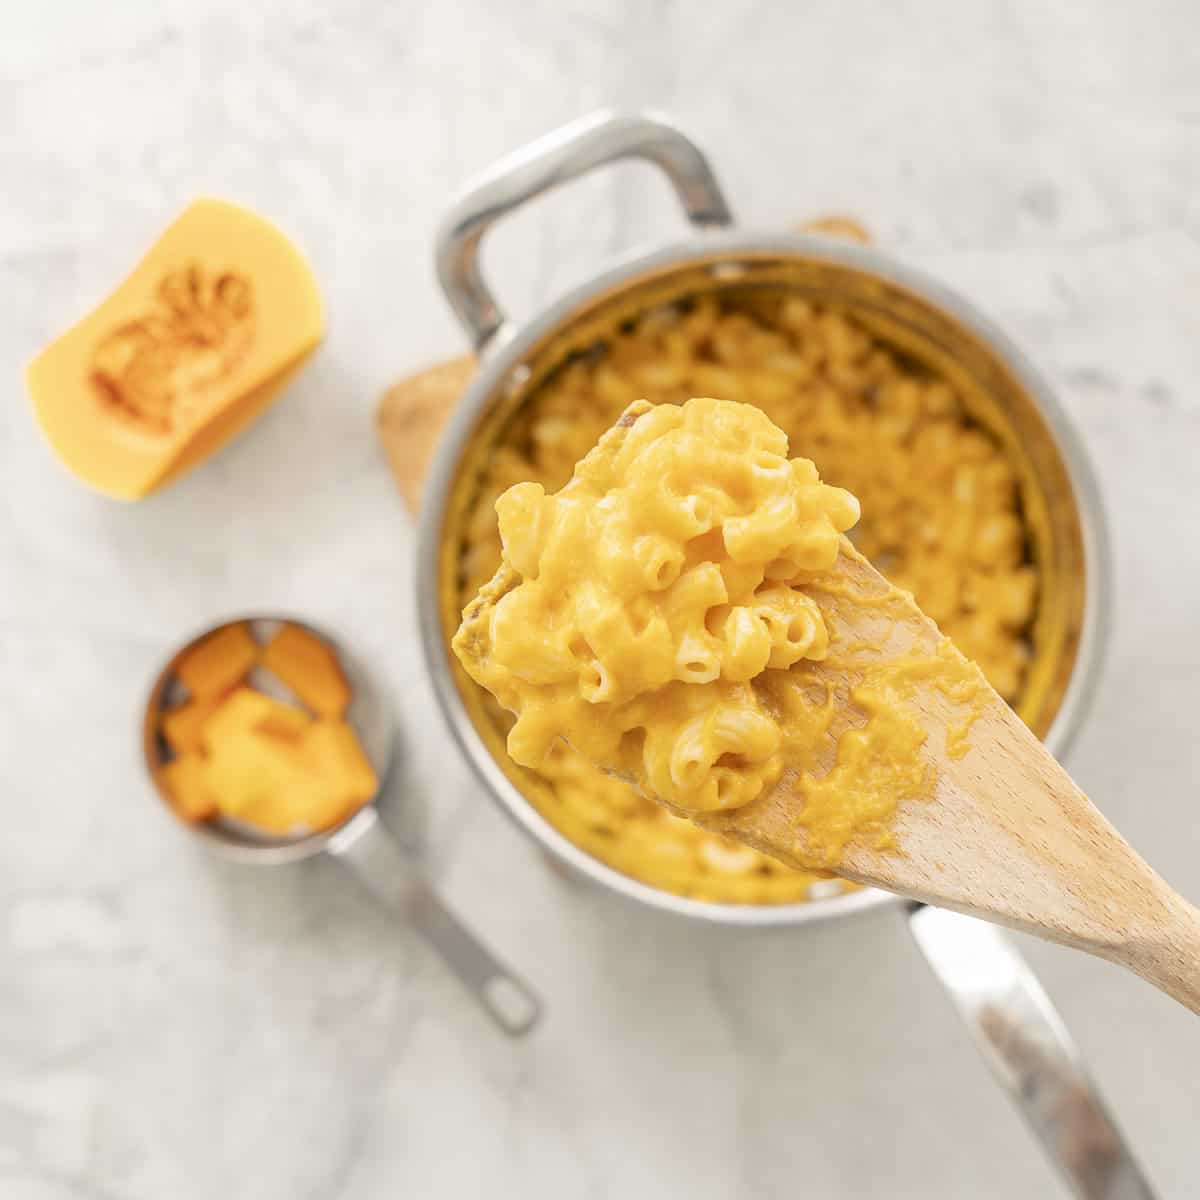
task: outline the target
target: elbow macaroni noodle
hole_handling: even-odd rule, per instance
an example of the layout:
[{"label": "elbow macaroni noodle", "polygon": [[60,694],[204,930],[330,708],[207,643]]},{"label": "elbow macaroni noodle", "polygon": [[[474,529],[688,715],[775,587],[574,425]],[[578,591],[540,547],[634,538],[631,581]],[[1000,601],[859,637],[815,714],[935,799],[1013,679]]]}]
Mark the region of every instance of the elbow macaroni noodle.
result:
[{"label": "elbow macaroni noodle", "polygon": [[[535,392],[491,455],[461,535],[460,607],[491,577],[502,559],[496,501],[514,483],[534,483],[549,491],[566,484],[576,463],[629,404],[643,397],[657,404],[678,404],[695,394],[711,392],[759,407],[815,460],[823,476],[863,499],[865,515],[850,534],[856,545],[897,585],[908,589],[1008,700],[1019,698],[1029,652],[1028,630],[1037,604],[1037,574],[1028,557],[1014,469],[997,438],[971,423],[953,386],[890,348],[843,312],[783,292],[754,298],[700,298],[685,308],[650,312],[613,336],[603,352],[573,360]],[[613,867],[655,886],[701,899],[733,903],[793,903],[819,890],[849,887],[839,881],[822,881],[677,819],[558,740],[537,769],[509,767],[515,781],[530,800],[564,835]],[[754,661],[754,627],[733,613],[726,614],[731,664]],[[650,538],[637,549],[640,571],[672,570],[665,546]],[[487,697],[491,723],[501,736],[513,719]],[[515,532],[514,553],[522,555],[521,539],[530,534]]]}]

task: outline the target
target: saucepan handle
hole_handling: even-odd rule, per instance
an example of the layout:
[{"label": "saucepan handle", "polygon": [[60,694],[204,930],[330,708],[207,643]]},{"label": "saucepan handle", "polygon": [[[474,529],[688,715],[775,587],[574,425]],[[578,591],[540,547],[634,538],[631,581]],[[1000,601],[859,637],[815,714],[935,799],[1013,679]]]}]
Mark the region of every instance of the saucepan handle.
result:
[{"label": "saucepan handle", "polygon": [[497,162],[456,198],[438,230],[436,246],[437,270],[443,291],[479,353],[490,344],[501,344],[509,325],[479,269],[480,246],[485,232],[494,223],[532,199],[598,167],[627,158],[650,161],[667,175],[691,224],[702,229],[731,225],[732,217],[721,190],[704,155],[682,132],[660,117],[646,114],[624,115],[601,110],[539,138]]},{"label": "saucepan handle", "polygon": [[916,942],[953,1001],[992,1072],[1011,1097],[1078,1200],[1154,1200],[1154,1194],[1080,1060],[1080,1056],[1060,1018],[1035,976],[1005,934],[990,924],[941,909],[913,903],[909,910],[909,925]]},{"label": "saucepan handle", "polygon": [[373,807],[364,809],[328,843],[328,850],[352,869],[366,889],[388,908],[398,911],[427,942],[493,1020],[507,1034],[516,1038],[529,1032],[538,1023],[542,1003],[529,986],[498,960],[442,901],[400,847],[383,828]]}]

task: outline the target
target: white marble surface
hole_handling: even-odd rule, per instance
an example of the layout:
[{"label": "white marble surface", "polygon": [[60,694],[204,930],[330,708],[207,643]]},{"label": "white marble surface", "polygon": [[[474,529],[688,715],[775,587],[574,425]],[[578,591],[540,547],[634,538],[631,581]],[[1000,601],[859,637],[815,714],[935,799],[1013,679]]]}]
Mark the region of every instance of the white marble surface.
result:
[{"label": "white marble surface", "polygon": [[[16,1200],[327,1200],[386,1196],[999,1198],[1063,1196],[1013,1111],[992,1085],[894,913],[767,936],[693,928],[564,884],[483,798],[433,717],[413,635],[409,528],[371,435],[375,397],[392,376],[463,347],[431,276],[430,235],[449,192],[491,157],[598,104],[653,105],[673,113],[709,151],[744,221],[769,228],[820,210],[859,212],[889,248],[943,275],[1003,322],[1057,384],[1102,472],[1115,535],[1117,626],[1103,691],[1071,761],[1077,775],[1157,868],[1199,897],[1200,538],[1200,40],[1193,3],[826,3],[702,5],[621,0],[520,3],[62,3],[6,4],[0,46],[0,364],[8,395],[0,427],[0,805],[0,1193]],[[143,686],[168,644],[217,613],[287,605],[351,632],[385,669],[412,738],[411,790],[429,803],[430,868],[450,897],[546,994],[551,1015],[539,1035],[518,1046],[499,1040],[408,933],[372,908],[329,861],[267,874],[213,862],[156,810],[139,776],[135,727]],[[200,191],[241,199],[279,220],[312,255],[329,302],[328,343],[288,397],[239,443],[163,495],[131,508],[93,497],[58,470],[32,425],[18,371],[36,347],[100,296],[176,210]],[[1114,967],[1039,944],[1024,944],[1164,1196],[1195,1195],[1200,1022]],[[588,182],[505,227],[487,256],[507,304],[526,313],[627,245],[678,225],[661,184],[637,167]]]}]

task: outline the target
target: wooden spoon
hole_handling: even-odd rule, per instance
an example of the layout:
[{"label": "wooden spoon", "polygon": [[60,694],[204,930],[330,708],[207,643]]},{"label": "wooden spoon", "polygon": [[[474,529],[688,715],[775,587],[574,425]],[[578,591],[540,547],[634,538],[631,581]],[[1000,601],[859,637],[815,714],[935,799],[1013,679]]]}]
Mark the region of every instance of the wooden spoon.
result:
[{"label": "wooden spoon", "polygon": [[[776,784],[744,807],[698,814],[676,809],[677,814],[803,870],[827,862],[840,876],[1041,936],[1121,963],[1194,1011],[1200,1013],[1200,912],[1173,891],[1129,846],[981,675],[974,673],[908,593],[895,589],[844,538],[834,569],[810,585],[834,638],[827,661],[805,665],[805,677],[835,699],[842,731],[867,719],[851,697],[868,671],[877,678],[891,661],[904,681],[902,704],[919,722],[926,738],[919,752],[935,776],[928,796],[900,804],[892,818],[859,828],[831,861],[827,842],[810,844],[802,782],[795,771],[785,771]],[[491,651],[491,608],[522,580],[507,563],[464,614],[465,652],[483,662]],[[817,779],[833,764],[836,742],[833,735],[810,768]],[[624,419],[606,437],[621,436]]]},{"label": "wooden spoon", "polygon": [[[947,753],[947,736],[961,729],[962,718],[933,673],[913,685],[911,703],[927,732],[926,752],[934,761],[936,780],[932,797],[900,806],[891,829],[897,849],[877,849],[875,837],[852,840],[835,867],[840,876],[1021,930],[1089,952],[1125,966],[1194,1011],[1200,1013],[1200,912],[1169,887],[1118,833],[996,692],[984,683],[968,734],[969,750],[959,758]],[[834,570],[846,592],[827,601],[841,638],[878,646],[881,619],[891,626],[879,659],[935,652],[943,636],[907,593],[898,592],[847,543]],[[782,782],[748,807],[700,817],[701,824],[799,867],[805,855],[804,799],[793,783]],[[860,600],[890,594],[885,613]]]}]

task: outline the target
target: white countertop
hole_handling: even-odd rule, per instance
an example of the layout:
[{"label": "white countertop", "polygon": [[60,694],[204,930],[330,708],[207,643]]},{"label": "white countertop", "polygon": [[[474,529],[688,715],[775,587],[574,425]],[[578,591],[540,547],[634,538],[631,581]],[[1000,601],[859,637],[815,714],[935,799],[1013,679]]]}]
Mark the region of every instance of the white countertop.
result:
[{"label": "white countertop", "polygon": [[[1182,890],[1200,898],[1200,536],[1200,58],[1189,4],[835,3],[716,5],[577,0],[570,4],[48,3],[9,5],[0,50],[0,363],[9,394],[0,439],[0,797],[0,1193],[15,1200],[337,1200],[381,1197],[979,1198],[1064,1196],[890,910],[845,923],[760,935],[700,928],[637,911],[562,880],[483,797],[434,716],[413,633],[410,529],[372,436],[373,405],[393,376],[464,348],[431,275],[431,234],[449,194],[475,169],[536,134],[604,103],[665,109],[707,149],[742,220],[772,228],[821,211],[858,213],[887,248],[938,273],[1002,322],[1056,384],[1101,472],[1115,537],[1117,625],[1101,695],[1070,759],[1073,772],[1148,859]],[[170,644],[217,613],[286,606],[347,631],[385,670],[409,732],[411,797],[428,804],[429,868],[449,897],[544,993],[551,1012],[540,1033],[519,1045],[501,1040],[409,933],[369,904],[333,861],[262,873],[213,861],[157,811],[139,773],[136,724],[144,685]],[[36,348],[98,299],[183,204],[198,193],[228,195],[273,216],[312,256],[329,305],[329,339],[290,394],[240,442],[160,496],[129,507],[95,498],[58,469],[33,425],[18,371]],[[1168,1198],[1195,1194],[1200,1022],[1132,977],[1081,955],[1022,941],[1152,1177]],[[505,304],[526,314],[630,244],[680,227],[665,189],[645,168],[624,168],[560,194],[498,232],[487,259]]]}]

